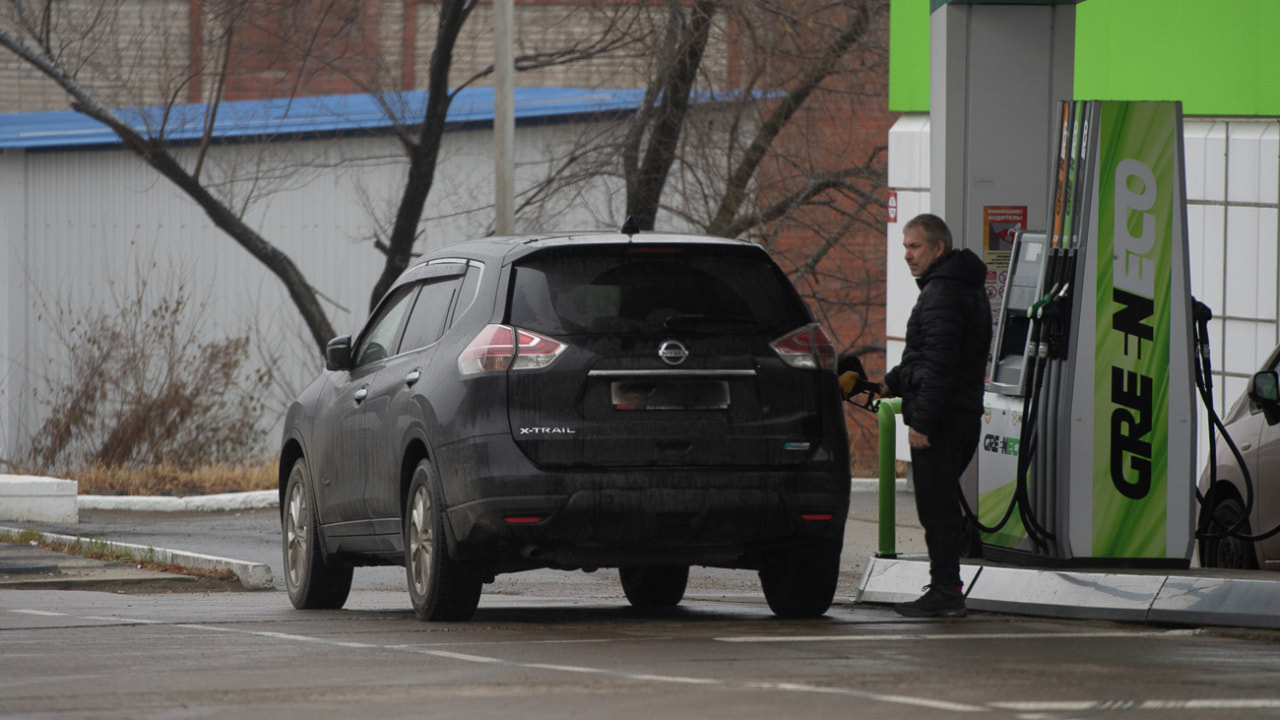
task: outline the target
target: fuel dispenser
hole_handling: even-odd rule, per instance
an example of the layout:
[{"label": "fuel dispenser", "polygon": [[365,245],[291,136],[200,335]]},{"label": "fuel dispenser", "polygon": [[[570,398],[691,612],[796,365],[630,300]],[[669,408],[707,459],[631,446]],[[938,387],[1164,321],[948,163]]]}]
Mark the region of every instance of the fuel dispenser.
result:
[{"label": "fuel dispenser", "polygon": [[1041,232],[1022,232],[1015,238],[1009,275],[994,334],[983,436],[977,455],[978,475],[975,514],[987,558],[1027,564],[1078,565],[1187,566],[1193,551],[1196,432],[1192,313],[1188,266],[1181,108],[1178,102],[1063,102],[1060,136],[1044,228]]}]

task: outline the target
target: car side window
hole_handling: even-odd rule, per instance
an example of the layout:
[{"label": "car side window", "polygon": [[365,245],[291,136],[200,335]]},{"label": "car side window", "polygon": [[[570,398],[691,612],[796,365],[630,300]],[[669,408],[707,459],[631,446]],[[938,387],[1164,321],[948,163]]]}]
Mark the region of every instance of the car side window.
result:
[{"label": "car side window", "polygon": [[472,260],[469,264],[458,293],[452,318],[450,322],[450,327],[473,305],[477,297],[480,282],[483,272],[483,264]]},{"label": "car side window", "polygon": [[402,352],[425,347],[437,341],[443,333],[445,320],[461,280],[460,276],[423,283],[408,319],[400,348]]},{"label": "car side window", "polygon": [[417,288],[412,286],[406,286],[397,290],[394,296],[384,305],[361,338],[359,346],[356,351],[354,366],[359,367],[386,359],[392,354],[401,322],[410,305]]}]

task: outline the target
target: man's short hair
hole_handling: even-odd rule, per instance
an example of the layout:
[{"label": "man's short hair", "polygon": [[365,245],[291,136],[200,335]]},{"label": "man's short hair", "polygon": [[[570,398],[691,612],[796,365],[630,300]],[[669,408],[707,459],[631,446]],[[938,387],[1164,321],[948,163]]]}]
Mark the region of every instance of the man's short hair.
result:
[{"label": "man's short hair", "polygon": [[920,230],[925,240],[933,244],[941,243],[948,252],[953,249],[953,242],[952,235],[944,220],[937,215],[926,213],[915,216],[903,226],[904,235],[909,230]]}]

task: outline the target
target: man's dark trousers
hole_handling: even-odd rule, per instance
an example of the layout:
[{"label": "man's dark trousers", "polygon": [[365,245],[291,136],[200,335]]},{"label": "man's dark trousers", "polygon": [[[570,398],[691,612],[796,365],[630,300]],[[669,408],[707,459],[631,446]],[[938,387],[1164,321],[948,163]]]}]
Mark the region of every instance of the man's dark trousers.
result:
[{"label": "man's dark trousers", "polygon": [[930,447],[911,450],[915,499],[919,519],[925,530],[925,539],[930,559],[931,583],[942,588],[958,588],[962,585],[959,573],[959,564],[964,517],[960,499],[960,476],[974,455],[981,432],[981,416],[953,418],[929,435]]}]

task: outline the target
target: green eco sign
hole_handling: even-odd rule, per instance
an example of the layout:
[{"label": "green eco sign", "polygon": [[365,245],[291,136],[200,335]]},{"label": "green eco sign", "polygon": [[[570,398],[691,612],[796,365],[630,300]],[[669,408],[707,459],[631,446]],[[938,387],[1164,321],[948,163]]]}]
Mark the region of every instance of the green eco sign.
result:
[{"label": "green eco sign", "polygon": [[1176,103],[1102,102],[1097,137],[1097,273],[1092,512],[1092,553],[1094,557],[1165,558],[1169,453],[1170,323],[1174,201],[1178,168]]}]

